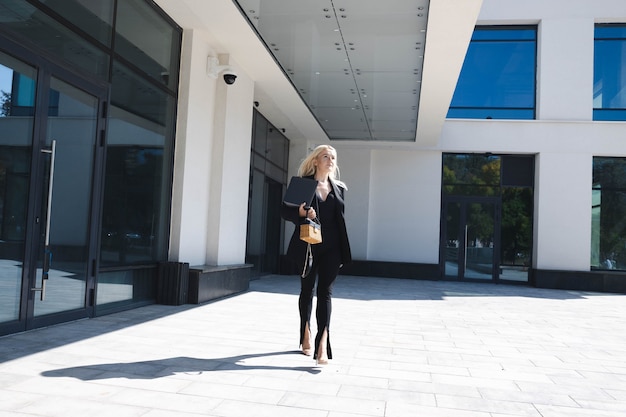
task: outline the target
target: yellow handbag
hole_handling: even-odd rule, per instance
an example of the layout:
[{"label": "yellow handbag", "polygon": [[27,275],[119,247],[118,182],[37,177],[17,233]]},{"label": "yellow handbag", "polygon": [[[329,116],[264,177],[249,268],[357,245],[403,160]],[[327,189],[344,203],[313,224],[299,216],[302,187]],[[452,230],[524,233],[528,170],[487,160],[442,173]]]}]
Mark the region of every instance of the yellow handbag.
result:
[{"label": "yellow handbag", "polygon": [[321,224],[317,220],[305,219],[301,225],[300,223],[300,239],[308,243],[313,244],[318,244],[322,242]]}]

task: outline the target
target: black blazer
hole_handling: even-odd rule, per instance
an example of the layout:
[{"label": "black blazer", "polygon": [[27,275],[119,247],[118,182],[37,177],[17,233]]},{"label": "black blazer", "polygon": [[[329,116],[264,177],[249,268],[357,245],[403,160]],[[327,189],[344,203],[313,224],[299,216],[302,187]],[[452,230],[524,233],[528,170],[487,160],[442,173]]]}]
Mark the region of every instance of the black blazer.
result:
[{"label": "black blazer", "polygon": [[[299,215],[299,207],[290,207],[283,203],[281,206],[281,217],[286,220],[292,222],[296,226],[290,240],[287,252],[287,257],[294,262],[299,267],[303,264],[306,254],[307,243],[299,239],[299,225],[303,219]],[[352,262],[351,251],[345,222],[344,211],[345,206],[344,199],[344,193],[345,189],[339,186],[333,181],[329,179],[331,185],[336,199],[336,210],[335,214],[339,228],[341,259],[342,265]],[[305,178],[314,179],[313,175]],[[322,225],[322,239],[324,233]]]}]

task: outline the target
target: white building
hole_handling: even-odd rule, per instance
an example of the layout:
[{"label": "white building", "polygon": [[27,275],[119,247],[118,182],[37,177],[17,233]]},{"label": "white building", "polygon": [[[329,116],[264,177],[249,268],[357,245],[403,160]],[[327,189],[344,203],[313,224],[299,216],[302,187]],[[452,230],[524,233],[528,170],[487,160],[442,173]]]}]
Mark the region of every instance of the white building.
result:
[{"label": "white building", "polygon": [[[520,283],[550,288],[626,292],[626,179],[626,38],[626,3],[621,0],[525,0],[396,0],[385,2],[370,0],[146,0],[35,2],[8,0],[0,9],[0,90],[4,91],[0,135],[0,280],[4,289],[0,312],[0,333],[7,333],[155,302],[200,302],[246,289],[249,277],[292,271],[282,254],[291,229],[277,215],[283,191],[307,151],[322,142],[337,148],[342,180],[348,184],[346,216],[354,261],[341,273],[422,279]],[[224,74],[237,73],[234,84],[225,84]]]}]

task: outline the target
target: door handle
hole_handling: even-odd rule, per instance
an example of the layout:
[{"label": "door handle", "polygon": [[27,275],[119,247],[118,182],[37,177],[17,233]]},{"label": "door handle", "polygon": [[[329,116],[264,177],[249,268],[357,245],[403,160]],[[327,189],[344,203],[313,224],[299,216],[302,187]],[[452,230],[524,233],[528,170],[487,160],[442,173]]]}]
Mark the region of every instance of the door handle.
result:
[{"label": "door handle", "polygon": [[463,267],[464,271],[466,270],[467,266],[467,262],[468,242],[468,226],[466,223],[464,231],[464,248]]},{"label": "door handle", "polygon": [[40,300],[44,301],[45,297],[46,283],[49,277],[49,272],[52,259],[52,253],[50,249],[50,235],[51,213],[51,209],[53,188],[54,172],[56,152],[56,140],[52,140],[50,149],[42,149],[41,152],[51,154],[50,159],[49,178],[47,199],[46,222],[44,232],[44,256],[42,270],[42,282],[41,287],[37,288],[37,287],[30,289],[33,291],[40,292]]}]

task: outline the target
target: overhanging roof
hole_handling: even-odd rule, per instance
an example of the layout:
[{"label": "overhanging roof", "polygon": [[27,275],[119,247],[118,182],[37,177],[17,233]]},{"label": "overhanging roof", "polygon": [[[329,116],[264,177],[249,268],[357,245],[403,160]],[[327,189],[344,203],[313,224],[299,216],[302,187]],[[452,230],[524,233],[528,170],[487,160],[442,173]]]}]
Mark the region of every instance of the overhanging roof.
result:
[{"label": "overhanging roof", "polygon": [[344,140],[374,144],[403,143],[431,147],[437,144],[449,105],[479,11],[483,0],[238,0],[156,0],[158,4],[184,28],[204,30],[210,34],[218,53],[227,53],[255,82],[255,99],[261,103],[259,110],[277,127],[286,129],[287,136],[293,140]]}]

